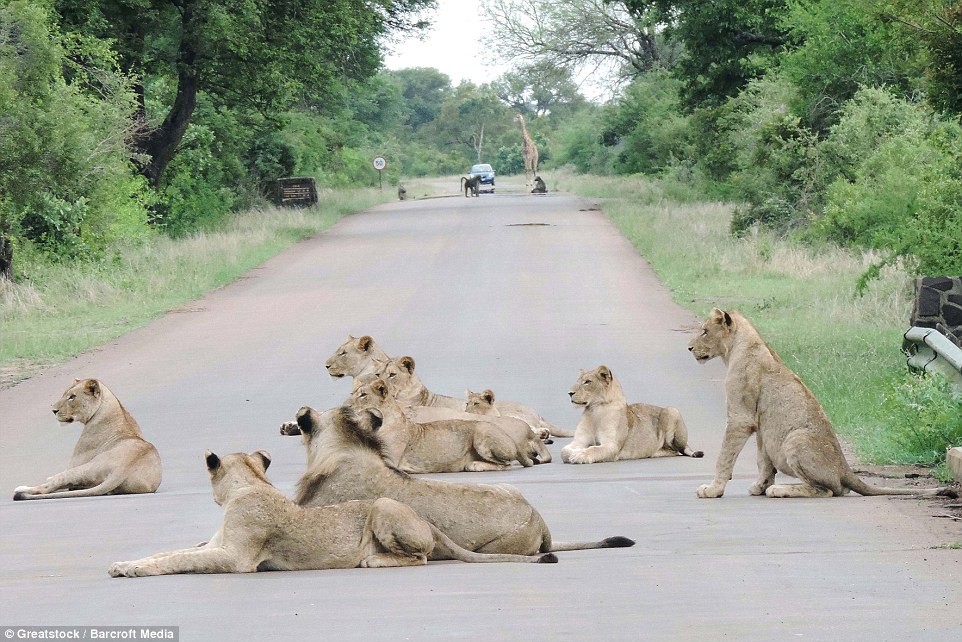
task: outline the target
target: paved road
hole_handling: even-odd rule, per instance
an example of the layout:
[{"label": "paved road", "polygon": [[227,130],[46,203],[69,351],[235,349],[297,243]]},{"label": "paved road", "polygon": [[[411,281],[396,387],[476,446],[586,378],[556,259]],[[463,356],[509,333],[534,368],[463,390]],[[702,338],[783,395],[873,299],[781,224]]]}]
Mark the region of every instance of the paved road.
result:
[{"label": "paved road", "polygon": [[[943,542],[919,518],[918,501],[877,498],[777,501],[746,496],[754,471],[751,443],[723,500],[697,500],[693,490],[710,477],[723,426],[722,363],[697,366],[684,349],[696,319],[672,303],[669,294],[603,215],[571,196],[501,194],[396,203],[356,215],[251,272],[246,278],[115,342],[0,393],[0,489],[9,497],[16,484],[37,483],[65,465],[79,428],[55,424],[48,408],[74,376],[103,378],[136,417],[164,458],[164,482],[157,495],[15,503],[0,498],[0,625],[179,625],[182,640],[288,639],[369,640],[828,639],[959,640],[962,630],[962,551],[930,548]],[[299,440],[278,436],[276,427],[304,402],[326,409],[346,398],[350,383],[326,378],[322,361],[349,335],[372,334],[389,353],[413,355],[422,378],[433,390],[451,394],[492,386],[501,397],[527,401],[559,425],[574,426],[579,416],[565,395],[581,369],[606,363],[621,380],[630,400],[678,406],[688,422],[693,447],[706,450],[706,459],[673,458],[576,467],[559,463],[562,440],[552,446],[557,463],[496,473],[447,475],[445,479],[514,483],[537,506],[558,540],[592,539],[619,534],[637,539],[635,548],[564,553],[558,565],[466,565],[444,561],[423,568],[109,579],[108,564],[204,541],[219,527],[221,513],[211,500],[202,452],[268,449],[274,457],[270,478],[289,493],[305,464]]]}]

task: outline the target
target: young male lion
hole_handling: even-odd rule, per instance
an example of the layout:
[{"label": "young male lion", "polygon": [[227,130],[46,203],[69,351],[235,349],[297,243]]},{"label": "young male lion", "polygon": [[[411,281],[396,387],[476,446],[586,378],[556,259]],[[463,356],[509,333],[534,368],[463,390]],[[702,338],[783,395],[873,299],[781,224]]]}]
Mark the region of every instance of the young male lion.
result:
[{"label": "young male lion", "polygon": [[418,424],[409,419],[396,399],[389,393],[387,384],[375,376],[367,375],[358,378],[348,404],[358,411],[373,409],[380,414],[383,422],[378,432],[383,442],[385,458],[393,465],[407,473],[498,471],[508,469],[513,461],[518,461],[522,466],[529,467],[536,463],[532,458],[536,453],[523,452],[510,436],[494,424],[480,419],[450,419]]},{"label": "young male lion", "polygon": [[[852,472],[844,456],[833,427],[821,405],[805,385],[766,344],[747,318],[735,311],[723,311],[715,307],[702,327],[702,332],[689,343],[689,351],[700,364],[719,356],[726,365],[727,424],[713,482],[698,487],[697,496],[703,498],[721,497],[731,476],[735,460],[750,435],[756,435],[759,478],[749,489],[749,494],[773,497],[821,497],[840,496],[852,491],[864,495],[910,494],[915,495],[946,494],[946,489],[925,490],[881,488],[866,484]],[[773,484],[777,471],[801,479],[802,484]]]},{"label": "young male lion", "polygon": [[76,379],[53,407],[54,416],[62,423],[78,422],[85,424],[76,445],[67,470],[51,477],[43,484],[36,486],[18,486],[14,492],[14,500],[50,499],[118,494],[152,493],[160,486],[162,474],[160,457],[155,447],[144,438],[137,423],[115,396],[103,383],[95,379]]},{"label": "young male lion", "polygon": [[209,451],[205,455],[215,502],[224,508],[224,524],[208,543],[199,546],[157,554],[139,560],[113,563],[108,572],[112,577],[136,577],[183,573],[239,573],[263,570],[311,570],[360,567],[390,567],[423,565],[435,550],[448,557],[468,562],[557,562],[554,556],[483,555],[464,550],[436,528],[422,519],[409,507],[392,499],[382,498],[305,509],[297,505],[269,483],[265,475],[271,459],[265,451],[231,454],[221,458]]},{"label": "young male lion", "polygon": [[583,371],[569,395],[572,403],[585,407],[571,443],[562,449],[562,459],[565,463],[585,464],[621,460],[684,455],[691,457],[703,457],[702,451],[692,451],[688,446],[687,429],[678,409],[638,403],[629,405],[620,385],[607,366],[601,365],[592,371]]},{"label": "young male lion", "polygon": [[[437,527],[461,547],[474,552],[526,555],[559,551],[632,546],[634,541],[624,537],[612,537],[596,542],[554,542],[542,517],[517,489],[507,484],[470,484],[415,478],[385,463],[380,435],[381,419],[370,411],[357,412],[349,407],[335,408],[322,413],[304,406],[297,412],[297,422],[308,457],[307,470],[298,483],[295,501],[302,506],[320,506],[348,501],[389,497],[410,506],[421,517]],[[436,549],[429,559],[445,559],[447,554]]]}]

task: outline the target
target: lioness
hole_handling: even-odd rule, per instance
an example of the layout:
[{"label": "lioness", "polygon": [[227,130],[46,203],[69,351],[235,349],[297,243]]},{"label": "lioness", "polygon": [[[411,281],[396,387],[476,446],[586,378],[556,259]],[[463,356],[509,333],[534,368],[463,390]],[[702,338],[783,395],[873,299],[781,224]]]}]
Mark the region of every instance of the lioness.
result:
[{"label": "lioness", "polygon": [[381,379],[369,375],[358,378],[348,404],[358,411],[373,409],[379,412],[383,422],[378,433],[384,444],[384,457],[393,465],[406,473],[452,472],[476,472],[508,469],[515,460],[527,468],[535,463],[529,454],[520,450],[517,444],[503,431],[494,424],[481,420],[451,419],[419,424],[409,419],[396,399],[390,395],[387,384]]},{"label": "lioness", "polygon": [[[402,403],[414,406],[442,407],[461,411],[465,410],[465,401],[457,398],[434,393],[428,390],[415,372],[415,360],[408,355],[395,359],[390,359],[384,364],[376,366],[376,372],[390,384],[393,395]],[[551,435],[564,436],[572,436],[573,433],[565,433],[542,418],[534,409],[516,402],[495,401],[494,405],[500,416],[514,417],[528,424],[532,432],[540,438],[546,438]]]},{"label": "lioness", "polygon": [[270,484],[265,475],[271,459],[265,451],[229,454],[222,458],[208,451],[205,455],[215,502],[224,508],[224,524],[208,543],[199,546],[157,554],[139,560],[113,563],[108,572],[113,577],[136,577],[182,573],[241,573],[262,570],[311,570],[340,568],[413,566],[426,564],[428,555],[436,551],[450,558],[468,562],[556,562],[557,558],[550,554],[538,556],[484,555],[466,551],[404,504],[388,498],[350,502],[306,509],[298,506]]},{"label": "lioness", "polygon": [[45,483],[37,486],[18,486],[14,492],[14,500],[50,499],[118,494],[152,493],[160,486],[162,475],[160,457],[155,447],[144,438],[137,423],[115,396],[103,383],[95,379],[76,379],[53,406],[53,413],[60,423],[81,422],[84,426],[70,460],[68,469],[47,479]]},{"label": "lioness", "polygon": [[[690,342],[688,349],[700,364],[720,356],[726,365],[727,424],[713,482],[698,487],[697,496],[703,498],[721,497],[731,476],[735,460],[749,437],[754,433],[756,437],[759,478],[748,490],[751,495],[766,495],[770,497],[820,497],[841,496],[851,490],[862,495],[880,495],[899,494],[926,495],[947,494],[947,489],[916,490],[873,487],[865,483],[853,473],[845,459],[834,430],[821,405],[805,385],[766,344],[751,323],[741,313],[714,308],[702,327],[702,332]],[[774,484],[776,471],[798,478],[802,484]]]},{"label": "lioness", "polygon": [[[380,418],[368,411],[357,413],[349,407],[334,408],[322,414],[305,406],[297,414],[297,422],[308,453],[308,469],[298,482],[295,502],[305,506],[320,506],[352,500],[388,497],[406,504],[464,548],[475,552],[527,555],[568,550],[632,546],[635,542],[625,537],[613,537],[597,542],[564,543],[554,542],[541,516],[514,487],[504,484],[494,485],[453,483],[412,477],[388,465],[383,458],[383,445],[378,434],[381,423]],[[447,553],[435,549],[429,559],[443,559]]]},{"label": "lioness", "polygon": [[672,407],[661,407],[642,403],[628,404],[620,384],[607,366],[602,365],[590,371],[583,371],[569,395],[571,402],[584,407],[583,415],[576,428],[573,441],[562,449],[562,459],[565,463],[586,464],[610,461],[682,455],[692,457],[703,457],[702,451],[692,451],[688,446],[687,428],[678,410]]},{"label": "lioness", "polygon": [[346,376],[356,377],[370,371],[374,367],[373,360],[378,359],[385,361],[391,359],[374,341],[368,334],[358,338],[349,335],[348,340],[338,347],[332,355],[326,361],[325,366],[331,378],[340,378]]}]

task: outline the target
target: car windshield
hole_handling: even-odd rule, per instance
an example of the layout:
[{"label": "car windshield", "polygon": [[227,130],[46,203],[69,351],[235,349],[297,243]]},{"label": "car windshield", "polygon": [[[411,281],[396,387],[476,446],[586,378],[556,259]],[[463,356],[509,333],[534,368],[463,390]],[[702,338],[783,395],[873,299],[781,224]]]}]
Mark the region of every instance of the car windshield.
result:
[{"label": "car windshield", "polygon": [[474,173],[485,172],[489,172],[493,171],[491,165],[487,164],[478,164],[480,165],[475,165],[471,168],[471,172]]}]

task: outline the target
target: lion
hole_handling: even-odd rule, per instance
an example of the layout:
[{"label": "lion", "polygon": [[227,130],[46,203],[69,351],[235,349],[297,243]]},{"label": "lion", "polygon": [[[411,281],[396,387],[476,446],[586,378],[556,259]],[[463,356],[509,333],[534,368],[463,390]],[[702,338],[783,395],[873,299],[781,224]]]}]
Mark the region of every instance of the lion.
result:
[{"label": "lion", "polygon": [[[426,387],[415,372],[415,360],[408,355],[395,359],[390,359],[385,363],[375,363],[374,371],[388,382],[395,397],[403,404],[414,406],[442,407],[460,411],[465,411],[465,401],[454,397],[434,393]],[[509,401],[495,401],[494,406],[498,412],[498,416],[514,417],[526,423],[534,434],[540,438],[546,438],[551,435],[572,437],[573,433],[567,433],[543,419],[534,409],[520,403]]]},{"label": "lion", "polygon": [[37,486],[18,486],[14,492],[14,501],[124,494],[154,493],[159,486],[162,478],[161,460],[155,447],[145,440],[137,423],[107,386],[97,379],[75,379],[53,406],[53,413],[60,423],[80,422],[84,425],[70,460],[68,469],[47,479],[45,483]]},{"label": "lion", "polygon": [[139,560],[113,563],[108,572],[113,577],[137,577],[185,573],[245,573],[268,570],[308,570],[413,566],[426,564],[428,556],[434,553],[466,562],[556,562],[557,558],[551,553],[535,556],[477,554],[461,548],[435,527],[420,517],[409,506],[389,498],[348,502],[305,509],[295,504],[267,480],[265,473],[271,462],[270,454],[261,450],[250,454],[236,453],[220,457],[208,450],[205,456],[216,503],[224,508],[224,523],[210,541],[202,545],[153,555]]},{"label": "lion", "polygon": [[[947,489],[900,489],[875,487],[865,483],[852,472],[845,458],[833,427],[819,402],[793,371],[788,368],[765,342],[746,317],[736,311],[723,311],[715,307],[703,325],[701,333],[689,343],[688,349],[700,364],[719,356],[726,365],[727,424],[713,482],[698,487],[697,496],[703,498],[721,498],[732,475],[735,460],[753,432],[756,436],[759,477],[749,488],[749,494],[780,498],[841,496],[852,490],[861,495],[938,495],[952,493]],[[800,484],[774,484],[776,471],[802,480]]]},{"label": "lion", "polygon": [[358,338],[349,335],[348,340],[338,347],[325,363],[325,367],[332,378],[341,378],[345,376],[355,377],[373,370],[375,360],[387,361],[391,358],[375,343],[372,337],[365,335]]},{"label": "lion", "polygon": [[394,466],[407,473],[473,472],[503,470],[510,468],[512,461],[518,461],[522,466],[529,467],[538,462],[531,457],[538,454],[523,452],[512,438],[494,424],[477,418],[469,420],[450,419],[418,424],[407,417],[399,403],[389,392],[387,384],[377,377],[369,375],[358,379],[348,403],[355,411],[374,410],[380,414],[383,423],[378,432],[383,442],[385,458]]},{"label": "lion", "polygon": [[603,364],[590,371],[582,371],[569,396],[572,403],[584,407],[583,415],[576,428],[573,441],[562,449],[562,459],[565,463],[584,464],[631,459],[677,456],[702,457],[704,452],[691,450],[688,445],[687,428],[678,410],[672,407],[661,407],[643,403],[628,404],[620,384],[608,367]]},{"label": "lion", "polygon": [[[514,486],[503,484],[463,484],[413,477],[387,464],[383,455],[383,444],[378,433],[382,421],[371,411],[357,412],[349,407],[340,407],[321,413],[305,406],[297,412],[297,421],[308,456],[307,470],[298,482],[295,501],[302,506],[320,506],[354,500],[388,497],[408,505],[420,516],[442,531],[461,547],[473,552],[525,555],[573,550],[634,546],[634,540],[618,536],[595,542],[554,542],[542,517]],[[445,559],[446,553],[435,549],[428,559]]]}]

